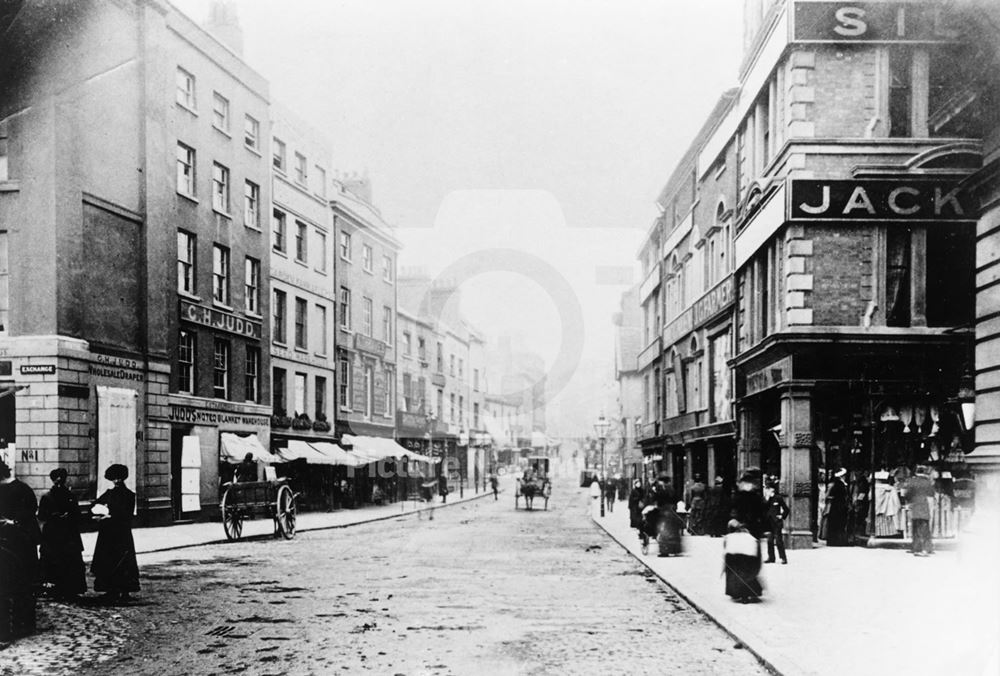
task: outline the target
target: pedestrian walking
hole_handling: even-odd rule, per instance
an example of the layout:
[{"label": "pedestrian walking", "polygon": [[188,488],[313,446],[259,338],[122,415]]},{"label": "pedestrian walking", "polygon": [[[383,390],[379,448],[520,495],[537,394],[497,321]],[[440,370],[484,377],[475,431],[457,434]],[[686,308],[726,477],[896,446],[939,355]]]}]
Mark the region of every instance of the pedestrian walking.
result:
[{"label": "pedestrian walking", "polygon": [[127,602],[130,593],[140,591],[139,574],[131,525],[137,495],[123,484],[128,475],[128,468],[120,464],[111,464],[103,476],[114,485],[97,498],[96,503],[105,507],[97,512],[99,516],[98,534],[91,569],[95,578],[94,591],[103,592],[102,600],[110,603]]},{"label": "pedestrian walking", "polygon": [[689,488],[688,495],[688,503],[690,512],[689,531],[693,534],[700,535],[705,533],[705,498],[707,489],[700,474],[695,474],[693,482]]},{"label": "pedestrian walking", "polygon": [[640,480],[634,480],[628,499],[628,505],[630,517],[630,528],[641,529],[642,523],[642,511],[645,506],[644,498],[645,497]]},{"label": "pedestrian walking", "polygon": [[910,552],[917,556],[927,556],[934,553],[930,530],[930,506],[935,494],[934,484],[929,475],[929,468],[923,465],[918,465],[915,469],[915,475],[907,480],[903,487],[902,494],[904,499],[909,506],[912,532],[912,543]]},{"label": "pedestrian walking", "polygon": [[738,480],[732,503],[731,518],[735,520],[752,535],[759,539],[763,537],[765,526],[765,514],[763,497],[759,489],[760,474],[759,470],[749,469]]},{"label": "pedestrian walking", "polygon": [[35,591],[38,580],[38,564],[37,547],[41,536],[36,518],[37,502],[33,491],[24,483],[12,476],[12,469],[0,459],[0,642],[7,642],[33,633],[36,628],[36,612]]},{"label": "pedestrian walking", "polygon": [[784,522],[790,512],[786,502],[780,492],[780,484],[774,481],[766,490],[765,499],[767,526],[767,558],[764,563],[775,563],[775,546],[782,564],[787,564],[787,559],[785,545],[783,537]]},{"label": "pedestrian walking", "polygon": [[498,478],[495,474],[491,474],[489,479],[491,488],[496,502],[498,499]]},{"label": "pedestrian walking", "polygon": [[446,503],[449,491],[448,486],[448,478],[446,473],[443,469],[438,478],[438,490],[442,503]]},{"label": "pedestrian walking", "polygon": [[590,484],[590,491],[592,507],[592,513],[594,517],[600,516],[600,503],[603,494],[600,480],[595,477]]},{"label": "pedestrian walking", "polygon": [[761,567],[760,542],[744,524],[733,518],[728,524],[728,534],[723,538],[725,589],[725,593],[735,601],[741,603],[757,602],[763,590],[759,577]]},{"label": "pedestrian walking", "polygon": [[844,478],[848,472],[842,467],[834,475],[834,479],[827,492],[824,517],[826,521],[826,546],[849,546],[847,531],[848,507],[848,491]]},{"label": "pedestrian walking", "polygon": [[41,582],[50,585],[53,597],[61,599],[70,599],[87,592],[86,570],[82,555],[83,545],[80,533],[80,517],[78,501],[67,485],[68,471],[60,466],[49,473],[53,487],[41,497],[37,518],[42,522],[40,556]]},{"label": "pedestrian walking", "polygon": [[615,479],[611,478],[606,481],[604,489],[607,508],[608,512],[613,512],[617,491]]},{"label": "pedestrian walking", "polygon": [[723,537],[727,531],[727,524],[730,517],[730,503],[728,491],[723,476],[716,476],[714,483],[711,487],[707,488],[705,514],[706,532],[713,537]]}]

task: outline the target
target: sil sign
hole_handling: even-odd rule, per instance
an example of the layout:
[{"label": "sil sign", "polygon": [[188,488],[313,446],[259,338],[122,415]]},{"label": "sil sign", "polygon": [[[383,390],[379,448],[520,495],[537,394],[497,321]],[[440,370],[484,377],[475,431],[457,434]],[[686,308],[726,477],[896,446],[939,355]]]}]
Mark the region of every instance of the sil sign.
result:
[{"label": "sil sign", "polygon": [[959,38],[960,34],[956,27],[957,22],[949,16],[947,10],[938,2],[835,2],[831,1],[815,2],[800,1],[795,3],[793,36],[796,41],[869,42],[929,42],[952,41]]}]

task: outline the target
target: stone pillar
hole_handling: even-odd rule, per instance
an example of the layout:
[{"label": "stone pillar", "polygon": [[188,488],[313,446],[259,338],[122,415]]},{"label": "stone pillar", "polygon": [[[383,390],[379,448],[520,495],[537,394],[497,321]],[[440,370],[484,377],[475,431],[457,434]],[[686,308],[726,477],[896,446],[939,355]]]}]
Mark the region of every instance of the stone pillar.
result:
[{"label": "stone pillar", "polygon": [[793,549],[812,548],[812,534],[810,528],[811,451],[813,444],[812,417],[812,390],[806,387],[794,385],[781,392],[781,420],[782,430],[779,440],[781,451],[781,474],[782,490],[786,497],[791,512],[786,524],[789,533],[788,546]]},{"label": "stone pillar", "polygon": [[714,442],[710,440],[706,442],[707,469],[706,467],[707,476],[705,479],[706,486],[714,486],[716,473],[715,448]]}]

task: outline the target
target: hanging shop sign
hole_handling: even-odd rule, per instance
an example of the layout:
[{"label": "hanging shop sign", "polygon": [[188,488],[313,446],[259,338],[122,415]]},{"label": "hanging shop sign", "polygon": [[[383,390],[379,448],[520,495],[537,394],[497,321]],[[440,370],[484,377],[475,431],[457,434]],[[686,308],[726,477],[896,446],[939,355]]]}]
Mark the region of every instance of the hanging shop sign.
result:
[{"label": "hanging shop sign", "polygon": [[386,350],[386,344],[381,341],[359,333],[354,334],[354,345],[356,349],[380,357],[384,357]]},{"label": "hanging shop sign", "polygon": [[766,390],[791,379],[792,371],[792,357],[785,357],[761,369],[750,373],[746,376],[745,395],[749,396]]},{"label": "hanging shop sign", "polygon": [[419,430],[424,430],[427,426],[427,419],[425,415],[421,413],[402,411],[397,411],[397,426]]},{"label": "hanging shop sign", "polygon": [[180,300],[180,313],[181,319],[215,329],[244,336],[259,341],[261,337],[261,323],[213,308],[206,307],[194,304],[185,300]]},{"label": "hanging shop sign", "polygon": [[954,180],[926,179],[855,179],[833,180],[790,179],[788,214],[792,220],[826,220],[935,221],[974,221],[975,210],[969,194],[961,189]]},{"label": "hanging shop sign", "polygon": [[795,41],[852,42],[944,42],[957,40],[960,36],[955,19],[951,18],[942,3],[906,1],[886,2],[803,1],[795,2],[793,35]]}]

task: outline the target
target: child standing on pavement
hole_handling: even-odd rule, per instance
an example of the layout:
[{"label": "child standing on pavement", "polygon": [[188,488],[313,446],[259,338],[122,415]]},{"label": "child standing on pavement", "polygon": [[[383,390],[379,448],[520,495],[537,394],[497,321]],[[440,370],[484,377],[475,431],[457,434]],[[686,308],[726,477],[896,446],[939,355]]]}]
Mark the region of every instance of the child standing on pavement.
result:
[{"label": "child standing on pavement", "polygon": [[767,536],[767,558],[764,563],[775,563],[774,550],[776,544],[782,564],[787,564],[787,560],[783,535],[784,522],[790,511],[780,492],[780,484],[773,480],[765,491],[767,525],[768,529]]}]

